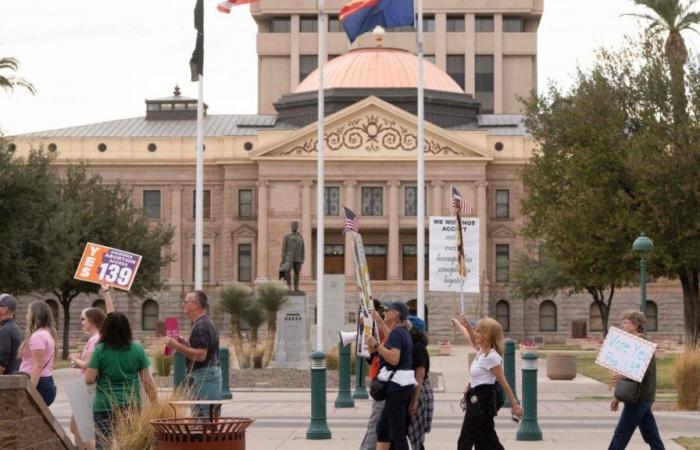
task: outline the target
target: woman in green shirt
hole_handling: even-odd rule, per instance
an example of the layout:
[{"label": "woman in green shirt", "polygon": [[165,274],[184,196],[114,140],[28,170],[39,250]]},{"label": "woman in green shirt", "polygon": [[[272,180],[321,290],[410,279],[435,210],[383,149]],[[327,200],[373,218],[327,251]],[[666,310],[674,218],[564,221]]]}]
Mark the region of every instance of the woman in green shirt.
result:
[{"label": "woman in green shirt", "polygon": [[150,400],[155,401],[157,396],[155,385],[148,369],[149,361],[142,346],[134,342],[127,317],[120,313],[112,313],[107,316],[100,330],[100,340],[91,357],[85,376],[87,385],[98,384],[93,405],[93,415],[96,432],[98,450],[109,447],[115,415],[118,411],[131,407],[140,408],[140,400],[141,382]]}]

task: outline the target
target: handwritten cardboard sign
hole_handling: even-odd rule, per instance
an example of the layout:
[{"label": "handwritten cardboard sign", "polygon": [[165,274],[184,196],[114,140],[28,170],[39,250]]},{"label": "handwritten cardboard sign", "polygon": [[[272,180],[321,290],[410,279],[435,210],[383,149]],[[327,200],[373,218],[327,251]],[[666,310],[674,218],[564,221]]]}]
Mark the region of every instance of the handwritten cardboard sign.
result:
[{"label": "handwritten cardboard sign", "polygon": [[598,354],[595,362],[599,365],[610,369],[621,374],[630,379],[641,382],[647,369],[652,357],[656,351],[657,344],[644,339],[615,327],[611,327],[601,349]]},{"label": "handwritten cardboard sign", "polygon": [[130,290],[142,258],[141,256],[136,254],[93,243],[88,243],[84,251],[74,277],[79,280],[100,284],[106,284],[113,287],[125,290]]},{"label": "handwritten cardboard sign", "polygon": [[479,253],[479,218],[462,218],[463,242],[463,248],[467,273],[467,278],[460,277],[457,257],[456,218],[449,216],[430,216],[429,221],[429,291],[454,292],[479,293],[480,289],[479,276],[480,272]]}]

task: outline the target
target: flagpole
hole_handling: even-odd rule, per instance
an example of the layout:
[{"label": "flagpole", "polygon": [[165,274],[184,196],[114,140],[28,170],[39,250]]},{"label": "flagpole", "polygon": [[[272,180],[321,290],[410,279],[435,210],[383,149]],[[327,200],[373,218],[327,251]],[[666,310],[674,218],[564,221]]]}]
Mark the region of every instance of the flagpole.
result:
[{"label": "flagpole", "polygon": [[[203,139],[204,141],[203,120],[204,111],[203,104],[203,93],[204,93],[202,68],[200,67],[198,77],[197,127],[196,132],[196,176],[195,199],[195,290],[202,290],[203,286],[203,213],[203,186],[204,182],[203,159]],[[204,8],[201,9],[202,19],[202,28],[204,21]]]},{"label": "flagpole", "polygon": [[317,142],[317,237],[316,256],[316,275],[317,287],[316,291],[317,301],[317,341],[316,350],[323,353],[324,294],[324,285],[323,281],[324,269],[324,240],[325,235],[324,198],[324,148],[325,144],[324,115],[324,68],[326,48],[324,22],[324,0],[318,0],[318,76],[318,116],[317,121],[318,125]]},{"label": "flagpole", "polygon": [[425,208],[424,139],[424,87],[423,60],[424,56],[423,41],[423,0],[417,0],[417,7],[418,13],[417,22],[417,41],[418,51],[417,66],[418,76],[417,111],[418,115],[417,134],[417,151],[418,155],[417,164],[417,274],[417,315],[421,318],[425,319]]}]

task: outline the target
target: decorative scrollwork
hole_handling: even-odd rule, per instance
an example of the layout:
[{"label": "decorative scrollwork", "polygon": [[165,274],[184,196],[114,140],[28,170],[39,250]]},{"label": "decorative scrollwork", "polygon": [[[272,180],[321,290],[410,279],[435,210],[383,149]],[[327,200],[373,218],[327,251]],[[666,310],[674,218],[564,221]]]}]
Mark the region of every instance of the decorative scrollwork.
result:
[{"label": "decorative scrollwork", "polygon": [[[368,115],[362,118],[353,119],[345,124],[327,132],[325,136],[326,148],[331,151],[338,151],[344,149],[356,150],[361,149],[367,152],[377,152],[383,149],[409,152],[416,150],[418,140],[416,135],[407,128],[398,124],[393,120],[384,118],[374,115]],[[283,155],[303,155],[317,152],[317,142],[316,138],[311,138],[283,152]],[[436,155],[459,155],[458,151],[448,146],[443,145],[437,141],[425,139],[425,153]]]}]

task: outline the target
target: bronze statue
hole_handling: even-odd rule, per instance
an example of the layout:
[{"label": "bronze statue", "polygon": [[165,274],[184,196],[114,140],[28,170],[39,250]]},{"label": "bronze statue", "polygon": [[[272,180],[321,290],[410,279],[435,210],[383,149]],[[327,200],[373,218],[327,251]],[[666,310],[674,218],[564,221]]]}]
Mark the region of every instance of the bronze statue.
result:
[{"label": "bronze statue", "polygon": [[304,259],[304,243],[302,235],[298,232],[299,224],[297,221],[291,221],[291,232],[284,237],[282,249],[282,259],[280,269],[280,275],[284,274],[288,288],[292,291],[292,284],[291,271],[294,270],[294,291],[299,291],[299,281],[301,269]]}]

